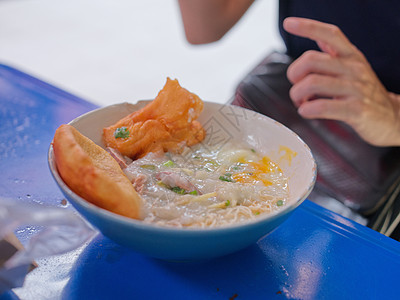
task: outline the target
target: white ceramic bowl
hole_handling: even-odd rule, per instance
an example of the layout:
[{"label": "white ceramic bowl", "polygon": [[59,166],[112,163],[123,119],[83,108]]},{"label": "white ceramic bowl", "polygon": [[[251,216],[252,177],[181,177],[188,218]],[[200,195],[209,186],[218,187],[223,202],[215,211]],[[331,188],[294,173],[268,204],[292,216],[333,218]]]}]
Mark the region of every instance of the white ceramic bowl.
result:
[{"label": "white ceramic bowl", "polygon": [[[185,229],[162,227],[123,217],[100,208],[86,201],[70,190],[60,177],[54,162],[53,150],[50,145],[48,158],[51,172],[55,180],[66,197],[72,204],[89,222],[100,230],[103,234],[117,243],[149,256],[169,260],[196,260],[213,258],[237,251],[250,245],[276,228],[289,217],[290,213],[306,199],[315,184],[316,176],[316,163],[308,146],[293,132],[281,124],[265,116],[246,109],[234,106],[205,102],[204,109],[199,119],[207,133],[205,143],[224,143],[231,139],[245,141],[253,148],[263,153],[279,164],[283,172],[289,179],[288,183],[290,196],[284,207],[278,211],[265,216],[261,216],[252,221],[221,228],[197,229]],[[136,104],[123,103],[98,109],[85,114],[69,123],[100,146],[104,146],[101,137],[103,127],[109,126],[128,114],[145,106],[149,102],[141,101]],[[290,158],[284,149],[289,149],[297,154]]]}]

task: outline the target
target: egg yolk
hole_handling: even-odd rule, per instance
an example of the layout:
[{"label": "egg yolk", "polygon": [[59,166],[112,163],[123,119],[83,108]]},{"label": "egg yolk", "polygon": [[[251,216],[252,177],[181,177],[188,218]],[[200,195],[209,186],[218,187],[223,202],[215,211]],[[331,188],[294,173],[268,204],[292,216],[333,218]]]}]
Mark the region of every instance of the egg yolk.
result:
[{"label": "egg yolk", "polygon": [[254,184],[258,182],[262,182],[265,186],[269,186],[273,183],[264,177],[264,174],[268,173],[277,172],[275,171],[281,172],[280,168],[265,155],[261,160],[257,162],[247,161],[243,158],[238,160],[240,163],[245,164],[252,167],[252,171],[249,171],[233,174],[232,177],[236,182],[250,184]]}]

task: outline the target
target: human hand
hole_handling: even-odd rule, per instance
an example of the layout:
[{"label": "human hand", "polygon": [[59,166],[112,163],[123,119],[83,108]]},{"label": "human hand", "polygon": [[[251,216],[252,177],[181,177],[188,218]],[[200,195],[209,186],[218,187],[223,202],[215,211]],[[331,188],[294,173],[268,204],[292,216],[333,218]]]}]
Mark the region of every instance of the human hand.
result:
[{"label": "human hand", "polygon": [[301,116],[310,119],[331,119],[345,122],[353,128],[366,142],[378,146],[400,146],[400,96],[387,91],[378,78],[363,54],[351,43],[337,26],[308,19],[290,17],[284,20],[284,29],[292,34],[314,40],[322,51],[307,51],[290,65],[287,72],[288,78],[293,85],[290,91],[290,95]]}]

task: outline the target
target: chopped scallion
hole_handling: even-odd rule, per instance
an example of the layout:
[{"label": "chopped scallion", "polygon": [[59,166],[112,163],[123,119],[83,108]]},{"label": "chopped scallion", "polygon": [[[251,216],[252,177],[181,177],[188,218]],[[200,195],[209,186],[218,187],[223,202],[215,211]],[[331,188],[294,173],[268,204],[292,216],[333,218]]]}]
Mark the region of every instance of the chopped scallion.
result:
[{"label": "chopped scallion", "polygon": [[230,178],[224,176],[220,176],[219,179],[223,181],[229,182],[233,182],[234,181]]},{"label": "chopped scallion", "polygon": [[186,190],[176,186],[174,187],[172,187],[171,190],[172,191],[178,194],[181,194],[182,195],[186,193]]},{"label": "chopped scallion", "polygon": [[154,165],[148,164],[144,164],[140,166],[141,168],[149,170],[155,170],[156,168],[156,166]]},{"label": "chopped scallion", "polygon": [[117,138],[129,138],[129,133],[130,135],[129,129],[128,131],[127,127],[119,127],[121,128],[117,128],[114,132],[114,137]]},{"label": "chopped scallion", "polygon": [[171,160],[169,160],[163,163],[163,166],[167,167],[171,167],[175,165],[175,163]]},{"label": "chopped scallion", "polygon": [[158,180],[157,185],[158,185],[162,187],[170,189],[169,188],[169,186],[164,183],[165,182],[159,181]]},{"label": "chopped scallion", "polygon": [[222,174],[219,178],[220,180],[228,182],[233,182],[233,179],[231,178],[232,174],[230,173],[225,173],[222,177]]}]

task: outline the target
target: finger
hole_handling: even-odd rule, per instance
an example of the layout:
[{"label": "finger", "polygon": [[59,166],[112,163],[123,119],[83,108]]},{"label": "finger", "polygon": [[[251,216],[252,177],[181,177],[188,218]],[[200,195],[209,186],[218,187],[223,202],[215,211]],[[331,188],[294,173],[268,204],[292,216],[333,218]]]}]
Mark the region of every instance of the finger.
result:
[{"label": "finger", "polygon": [[329,54],[317,51],[311,50],[301,55],[301,56],[290,65],[287,71],[287,76],[290,81],[294,84],[300,81],[309,74],[314,73],[335,76],[341,76],[349,74],[348,68],[344,67],[342,62],[334,58]]},{"label": "finger", "polygon": [[354,53],[354,47],[347,38],[337,26],[309,19],[301,18],[289,17],[284,20],[283,26],[285,30],[292,34],[310,39],[316,41],[320,47],[322,51],[334,56],[346,56]]},{"label": "finger", "polygon": [[301,81],[295,84],[290,90],[290,96],[295,105],[299,106],[303,103],[312,99],[319,98],[341,98],[355,95],[357,93],[352,87],[349,83],[349,81],[338,78],[323,75],[315,74],[311,74],[306,77]]},{"label": "finger", "polygon": [[351,124],[352,119],[348,105],[348,101],[344,100],[337,100],[320,99],[309,102],[305,102],[299,107],[298,112],[302,117],[309,119],[326,119],[342,121]]}]

